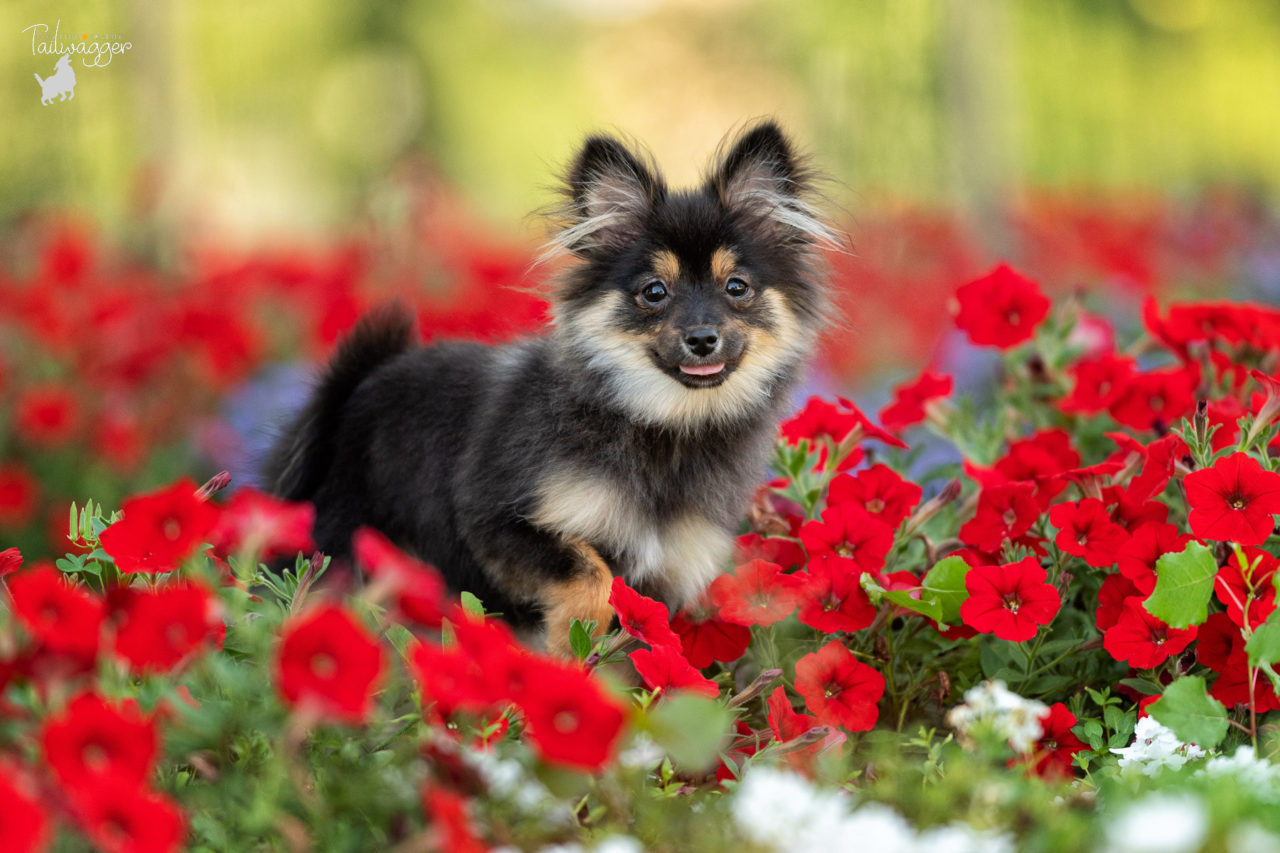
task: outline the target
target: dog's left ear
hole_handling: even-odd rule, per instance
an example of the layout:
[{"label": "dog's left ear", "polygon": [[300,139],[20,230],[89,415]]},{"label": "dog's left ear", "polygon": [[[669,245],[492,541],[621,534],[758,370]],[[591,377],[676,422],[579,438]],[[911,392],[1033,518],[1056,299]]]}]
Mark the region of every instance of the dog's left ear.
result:
[{"label": "dog's left ear", "polygon": [[813,177],[778,125],[772,121],[766,121],[749,128],[728,146],[706,184],[726,208],[740,214],[759,237],[825,244],[834,241],[834,235],[809,203]]}]

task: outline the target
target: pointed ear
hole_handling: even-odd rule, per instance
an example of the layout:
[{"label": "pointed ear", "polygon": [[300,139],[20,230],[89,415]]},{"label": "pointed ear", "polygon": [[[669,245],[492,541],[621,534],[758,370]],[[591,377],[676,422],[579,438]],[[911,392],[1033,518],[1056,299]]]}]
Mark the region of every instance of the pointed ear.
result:
[{"label": "pointed ear", "polygon": [[625,246],[639,236],[648,212],[665,191],[661,179],[621,142],[609,136],[595,135],[588,138],[571,165],[566,179],[568,202],[562,209],[564,225],[554,242],[575,253],[587,256]]},{"label": "pointed ear", "polygon": [[706,184],[727,209],[742,214],[749,227],[761,238],[824,244],[839,242],[834,233],[822,220],[807,198],[812,192],[813,176],[776,123],[766,121],[749,128],[729,146]]}]

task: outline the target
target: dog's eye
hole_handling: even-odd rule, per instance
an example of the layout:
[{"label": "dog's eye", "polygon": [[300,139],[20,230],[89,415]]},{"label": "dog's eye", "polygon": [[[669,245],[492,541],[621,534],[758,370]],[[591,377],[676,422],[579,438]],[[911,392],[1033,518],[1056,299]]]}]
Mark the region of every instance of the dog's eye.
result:
[{"label": "dog's eye", "polygon": [[746,298],[751,292],[751,288],[743,279],[736,277],[730,277],[727,282],[725,289],[728,295],[736,299]]},{"label": "dog's eye", "polygon": [[649,282],[641,291],[641,296],[647,304],[656,305],[664,301],[668,296],[668,292],[664,283],[660,280],[655,279]]}]

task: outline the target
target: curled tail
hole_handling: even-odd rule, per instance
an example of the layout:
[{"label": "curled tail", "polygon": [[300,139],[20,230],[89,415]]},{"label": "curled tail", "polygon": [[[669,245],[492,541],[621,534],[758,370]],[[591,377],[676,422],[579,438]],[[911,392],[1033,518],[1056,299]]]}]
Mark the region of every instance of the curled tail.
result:
[{"label": "curled tail", "polygon": [[309,500],[323,481],[334,452],[333,444],[345,405],[362,381],[380,366],[412,347],[415,342],[414,322],[411,314],[400,302],[395,302],[374,309],[361,318],[354,329],[342,340],[307,404],[273,447],[264,467],[264,479],[268,489],[280,497],[292,500]]}]

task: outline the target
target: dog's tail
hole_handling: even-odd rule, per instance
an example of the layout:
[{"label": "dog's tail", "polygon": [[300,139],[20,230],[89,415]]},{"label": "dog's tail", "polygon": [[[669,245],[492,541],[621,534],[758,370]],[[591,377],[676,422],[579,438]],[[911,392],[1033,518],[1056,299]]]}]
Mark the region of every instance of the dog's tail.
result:
[{"label": "dog's tail", "polygon": [[32,73],[38,83],[42,86],[44,86],[43,85],[45,81],[37,74]]},{"label": "dog's tail", "polygon": [[412,347],[415,342],[414,320],[409,310],[400,301],[377,307],[365,315],[339,346],[306,406],[272,449],[264,467],[264,480],[269,490],[283,498],[291,500],[309,500],[322,483],[335,450],[333,445],[345,405],[362,381],[383,364]]}]

